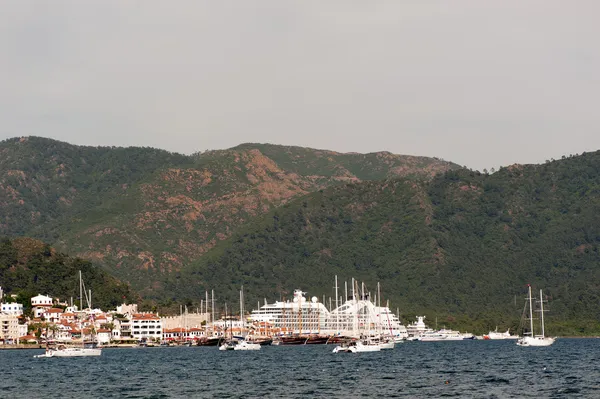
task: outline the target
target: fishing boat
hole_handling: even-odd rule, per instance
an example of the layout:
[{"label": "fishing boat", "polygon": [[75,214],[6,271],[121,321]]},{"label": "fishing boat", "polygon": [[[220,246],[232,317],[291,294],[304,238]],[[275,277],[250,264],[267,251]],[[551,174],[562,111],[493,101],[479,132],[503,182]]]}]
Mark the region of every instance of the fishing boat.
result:
[{"label": "fishing boat", "polygon": [[523,314],[526,315],[527,307],[529,310],[529,323],[530,321],[529,331],[525,332],[522,337],[517,340],[517,345],[520,346],[531,347],[535,346],[537,347],[550,346],[555,342],[556,338],[552,337],[545,337],[543,298],[542,290],[540,288],[540,299],[539,301],[540,307],[539,311],[540,315],[540,322],[541,334],[537,335],[534,334],[533,311],[533,300],[532,296],[531,285],[528,285],[528,296]]},{"label": "fishing boat", "polygon": [[101,356],[101,348],[96,347],[96,344],[93,340],[94,330],[93,324],[90,330],[92,338],[92,342],[87,345],[85,344],[82,324],[82,318],[84,317],[83,306],[83,294],[86,293],[87,304],[90,310],[92,309],[90,300],[91,294],[90,290],[90,297],[87,296],[87,293],[84,288],[81,271],[79,271],[80,293],[80,300],[81,314],[79,320],[79,326],[81,333],[81,347],[68,347],[65,345],[60,345],[54,348],[50,347],[47,342],[45,353],[33,356],[39,358],[64,357],[84,357]]}]

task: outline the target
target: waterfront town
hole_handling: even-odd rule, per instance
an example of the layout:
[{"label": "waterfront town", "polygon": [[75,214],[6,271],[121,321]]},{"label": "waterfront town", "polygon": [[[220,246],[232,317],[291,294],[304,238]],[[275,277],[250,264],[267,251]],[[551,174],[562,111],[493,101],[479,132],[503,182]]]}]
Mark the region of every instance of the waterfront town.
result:
[{"label": "waterfront town", "polygon": [[[141,342],[156,343],[167,341],[175,342],[196,341],[200,340],[207,335],[206,323],[210,316],[206,313],[191,313],[186,310],[179,316],[161,317],[156,313],[139,312],[137,304],[124,304],[109,311],[91,308],[80,309],[77,305],[41,294],[31,298],[31,311],[29,315],[24,314],[23,304],[15,302],[16,296],[5,297],[0,287],[1,310],[0,315],[0,346],[31,344],[39,344],[47,342],[63,343],[80,342],[94,342],[100,345],[124,345],[137,344]],[[216,335],[224,331],[214,331]]]},{"label": "waterfront town", "polygon": [[[396,340],[407,339],[410,333],[417,335],[428,331],[421,317],[418,323],[405,327],[387,306],[376,305],[368,293],[353,290],[351,295],[345,293],[346,300],[330,301],[329,309],[314,296],[307,298],[302,290],[295,290],[292,300],[258,304],[257,309],[247,313],[240,307],[239,311],[225,308],[216,311],[213,291],[210,300],[207,292],[205,301],[201,301],[201,308],[194,313],[182,306],[179,315],[163,316],[156,313],[140,312],[137,304],[123,304],[112,310],[106,311],[91,307],[91,293],[83,295],[79,308],[72,300],[66,301],[40,294],[31,298],[26,313],[22,303],[17,303],[15,295],[4,297],[0,288],[1,315],[0,346],[23,345],[93,343],[100,346],[167,345],[215,345],[223,338],[239,336],[270,343],[276,337],[286,344],[285,336],[293,336],[299,342],[325,342],[335,336],[358,336],[367,333],[385,334]],[[243,303],[243,292],[240,292],[240,303]]]}]

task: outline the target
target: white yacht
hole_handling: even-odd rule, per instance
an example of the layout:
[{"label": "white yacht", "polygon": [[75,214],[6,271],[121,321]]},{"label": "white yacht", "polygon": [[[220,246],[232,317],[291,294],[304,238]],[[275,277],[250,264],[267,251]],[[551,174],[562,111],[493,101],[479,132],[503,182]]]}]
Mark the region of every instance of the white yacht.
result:
[{"label": "white yacht", "polygon": [[546,337],[545,334],[544,320],[543,297],[542,290],[540,290],[540,301],[539,299],[540,307],[540,322],[541,334],[537,335],[534,334],[533,315],[533,301],[532,296],[531,287],[529,284],[528,289],[528,297],[526,303],[526,307],[528,302],[530,327],[528,332],[524,333],[522,337],[517,340],[517,345],[520,346],[533,347],[533,346],[537,347],[550,346],[555,342],[556,338],[552,337]]},{"label": "white yacht", "polygon": [[37,358],[52,357],[78,357],[101,356],[101,349],[99,348],[67,347],[62,345],[57,348],[47,348],[44,354],[37,355],[33,356]]},{"label": "white yacht", "polygon": [[351,353],[370,352],[374,352],[381,351],[381,347],[377,344],[359,340],[352,340],[354,341],[347,342],[335,347],[332,352],[335,353],[341,353],[346,352]]},{"label": "white yacht", "polygon": [[515,335],[511,335],[510,333],[510,329],[509,329],[505,332],[498,332],[497,326],[495,331],[491,331],[486,335],[482,336],[484,340],[501,340],[514,339],[518,339],[519,337]]},{"label": "white yacht", "polygon": [[423,334],[416,339],[423,342],[442,341],[459,341],[466,340],[475,339],[474,335],[470,333],[462,333],[458,331],[452,330],[443,329],[436,331],[430,331]]},{"label": "white yacht", "polygon": [[417,321],[410,324],[406,327],[407,332],[408,336],[407,340],[411,341],[418,340],[422,335],[429,334],[433,333],[433,329],[427,327],[424,320],[427,316],[416,316]]},{"label": "white yacht", "polygon": [[[87,316],[83,310],[83,305],[84,291],[89,310],[92,310],[91,301],[91,290],[90,293],[90,297],[87,296],[87,292],[83,283],[81,271],[79,271],[80,304],[82,310],[79,316],[79,327],[81,331],[81,347],[68,347],[64,345],[60,345],[56,348],[51,348],[47,345],[44,354],[34,355],[34,357],[39,358],[64,357],[83,357],[100,356],[102,351],[100,348],[96,347],[95,343],[91,343],[91,347],[86,347],[84,340],[83,323],[82,325],[83,318]],[[94,331],[93,327],[90,329],[92,338],[93,340]]]}]

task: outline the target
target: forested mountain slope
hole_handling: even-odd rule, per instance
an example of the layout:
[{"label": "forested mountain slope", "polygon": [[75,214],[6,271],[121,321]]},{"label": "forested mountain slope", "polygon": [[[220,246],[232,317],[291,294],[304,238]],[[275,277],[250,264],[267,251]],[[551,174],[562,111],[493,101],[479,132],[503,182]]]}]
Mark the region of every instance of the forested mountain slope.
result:
[{"label": "forested mountain slope", "polygon": [[514,165],[489,175],[462,169],[445,173],[428,182],[399,179],[336,186],[314,193],[276,209],[219,244],[200,260],[182,269],[170,283],[169,292],[176,293],[175,297],[201,297],[205,289],[215,289],[223,300],[234,300],[242,283],[250,304],[265,297],[272,300],[291,295],[296,287],[317,296],[332,296],[334,275],[348,281],[353,277],[365,282],[373,293],[378,281],[382,283],[384,296],[407,317],[422,313],[439,318],[440,323],[469,326],[482,332],[497,325],[517,325],[523,307],[527,283],[543,289],[549,301],[548,325],[557,333],[600,333],[600,255],[600,153],[596,152],[539,165]]},{"label": "forested mountain slope", "polygon": [[17,295],[17,300],[29,308],[31,304],[30,298],[39,294],[46,295],[56,298],[63,302],[69,303],[71,299],[79,306],[79,271],[81,271],[83,281],[87,289],[92,291],[92,307],[106,310],[115,309],[116,306],[126,302],[130,303],[139,301],[139,296],[131,290],[129,286],[119,281],[88,261],[70,257],[56,251],[48,245],[40,241],[27,238],[19,238],[12,240],[4,238],[0,240],[0,284],[8,298],[13,294]]},{"label": "forested mountain slope", "polygon": [[437,172],[458,168],[455,164],[432,158],[396,155],[388,153],[360,154],[342,154],[331,151],[258,144],[244,144],[232,149],[199,153],[189,156],[148,148],[83,147],[37,137],[8,139],[0,144],[0,235],[37,237],[63,251],[96,262],[122,280],[130,282],[143,293],[162,292],[163,282],[189,262],[199,259],[219,242],[227,238],[240,226],[294,199],[315,191],[346,183],[397,176],[404,176],[411,179],[429,179]]}]

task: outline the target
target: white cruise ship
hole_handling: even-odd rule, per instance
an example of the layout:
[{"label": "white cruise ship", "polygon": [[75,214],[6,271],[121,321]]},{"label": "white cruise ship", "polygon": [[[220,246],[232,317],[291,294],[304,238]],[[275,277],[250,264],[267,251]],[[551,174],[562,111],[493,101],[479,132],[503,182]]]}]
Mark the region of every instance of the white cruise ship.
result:
[{"label": "white cruise ship", "polygon": [[273,329],[285,331],[290,333],[311,334],[321,334],[351,336],[370,335],[377,333],[394,336],[396,340],[405,339],[408,335],[406,329],[388,307],[377,307],[367,297],[359,299],[349,299],[343,304],[330,312],[323,304],[319,302],[317,297],[313,297],[308,301],[301,290],[297,289],[294,293],[293,301],[277,302],[270,304],[266,304],[250,314],[250,321],[257,324],[268,323]]},{"label": "white cruise ship", "polygon": [[252,311],[249,321],[260,324],[267,323],[274,329],[286,331],[291,333],[310,334],[320,333],[324,327],[329,314],[328,309],[313,296],[309,302],[304,295],[306,293],[299,289],[295,289],[293,301],[277,301],[271,304],[267,303],[259,309]]}]

